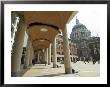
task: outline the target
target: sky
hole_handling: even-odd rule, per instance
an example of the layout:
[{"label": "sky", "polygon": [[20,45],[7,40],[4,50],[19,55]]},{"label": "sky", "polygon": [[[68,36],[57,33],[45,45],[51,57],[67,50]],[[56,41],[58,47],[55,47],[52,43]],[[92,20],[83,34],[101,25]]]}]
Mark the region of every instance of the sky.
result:
[{"label": "sky", "polygon": [[70,22],[67,26],[68,38],[70,38],[70,35],[73,27],[76,23],[76,17],[77,15],[77,19],[79,19],[79,22],[85,25],[87,29],[91,31],[91,36],[99,36],[100,38],[100,31],[101,27],[100,24],[103,24],[102,21],[104,22],[105,18],[106,18],[106,14],[102,13],[106,10],[105,8],[101,8],[100,6],[100,8],[97,6],[91,6],[93,7],[88,7],[85,9],[81,8],[83,9],[80,8],[78,11],[78,12],[75,16]]}]

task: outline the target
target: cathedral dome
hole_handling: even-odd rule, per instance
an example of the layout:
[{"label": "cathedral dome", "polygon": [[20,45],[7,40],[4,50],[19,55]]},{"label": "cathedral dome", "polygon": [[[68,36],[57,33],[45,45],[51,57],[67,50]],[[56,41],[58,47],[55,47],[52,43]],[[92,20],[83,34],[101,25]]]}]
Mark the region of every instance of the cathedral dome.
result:
[{"label": "cathedral dome", "polygon": [[86,30],[87,29],[85,25],[80,23],[78,24],[77,24],[73,27],[72,31],[75,31],[77,29],[82,29]]},{"label": "cathedral dome", "polygon": [[79,21],[80,20],[76,19],[76,24],[73,28],[72,31],[77,31],[75,30],[80,29],[87,30],[86,26],[83,24],[79,23]]},{"label": "cathedral dome", "polygon": [[70,37],[73,41],[77,41],[87,39],[89,39],[90,35],[91,37],[91,32],[88,30],[84,24],[79,23],[79,21],[76,17],[76,24],[72,29],[72,33],[71,31]]}]

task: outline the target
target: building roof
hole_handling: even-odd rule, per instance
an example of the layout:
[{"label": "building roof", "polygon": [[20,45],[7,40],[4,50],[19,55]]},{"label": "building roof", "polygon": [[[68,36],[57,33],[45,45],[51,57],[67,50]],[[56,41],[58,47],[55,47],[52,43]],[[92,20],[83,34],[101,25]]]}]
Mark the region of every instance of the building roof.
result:
[{"label": "building roof", "polygon": [[76,25],[73,27],[72,32],[77,30],[80,29],[87,30],[86,26],[83,24],[78,22],[80,21],[78,20],[76,16]]}]

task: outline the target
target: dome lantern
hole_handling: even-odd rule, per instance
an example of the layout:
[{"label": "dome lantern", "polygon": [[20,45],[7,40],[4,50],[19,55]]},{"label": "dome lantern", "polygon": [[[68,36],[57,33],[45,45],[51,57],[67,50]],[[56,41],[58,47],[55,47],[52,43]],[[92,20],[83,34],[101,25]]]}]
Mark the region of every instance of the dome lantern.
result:
[{"label": "dome lantern", "polygon": [[79,24],[79,20],[77,19],[77,15],[76,17],[76,24]]}]

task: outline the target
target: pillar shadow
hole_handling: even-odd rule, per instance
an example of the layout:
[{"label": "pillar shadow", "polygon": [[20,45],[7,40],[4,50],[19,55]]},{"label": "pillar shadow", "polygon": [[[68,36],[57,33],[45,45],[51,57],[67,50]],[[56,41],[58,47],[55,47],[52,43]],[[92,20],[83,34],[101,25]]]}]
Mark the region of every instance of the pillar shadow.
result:
[{"label": "pillar shadow", "polygon": [[23,69],[20,73],[21,78],[26,72],[32,68],[32,66],[26,69]]},{"label": "pillar shadow", "polygon": [[35,77],[51,77],[58,76],[65,75],[65,73],[59,73],[57,74],[51,74],[47,75],[37,76]]},{"label": "pillar shadow", "polygon": [[45,64],[35,64],[35,66],[45,66]]},{"label": "pillar shadow", "polygon": [[36,67],[38,68],[34,67],[36,68],[30,68],[33,69],[48,69],[46,68],[40,68]]}]

